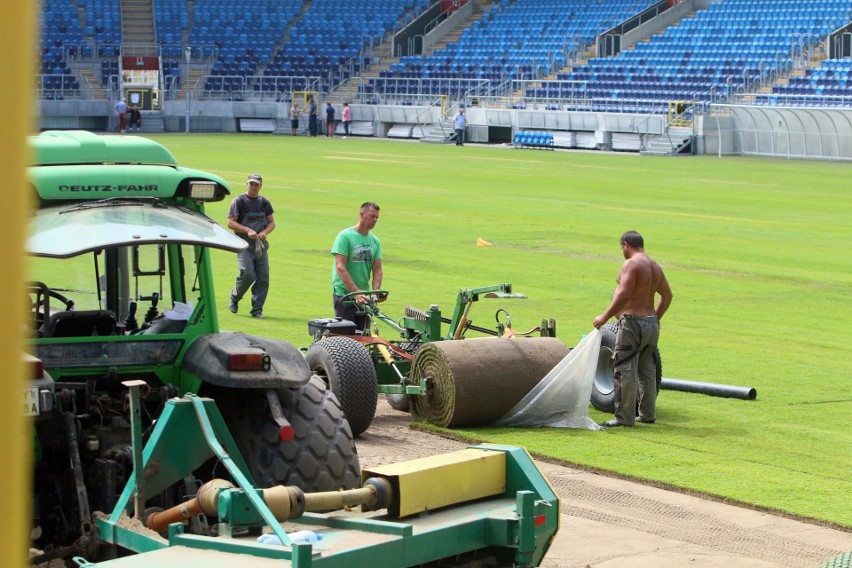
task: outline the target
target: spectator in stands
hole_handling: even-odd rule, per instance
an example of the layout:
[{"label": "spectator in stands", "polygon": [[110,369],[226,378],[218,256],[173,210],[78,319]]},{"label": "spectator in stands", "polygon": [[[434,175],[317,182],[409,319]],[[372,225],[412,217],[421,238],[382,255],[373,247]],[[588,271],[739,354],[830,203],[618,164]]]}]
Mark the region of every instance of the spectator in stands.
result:
[{"label": "spectator in stands", "polygon": [[246,192],[233,199],[228,215],[228,228],[249,243],[249,247],[238,254],[238,264],[239,272],[233,289],[230,295],[229,308],[232,313],[238,313],[238,303],[251,287],[251,316],[258,319],[266,319],[263,310],[269,287],[269,269],[267,237],[275,228],[272,203],[265,197],[261,196],[262,178],[259,174],[249,174],[246,183]]},{"label": "spectator in stands", "polygon": [[341,117],[344,130],[344,138],[348,137],[350,133],[351,109],[347,102],[344,102],[341,113]]},{"label": "spectator in stands", "polygon": [[335,110],[329,101],[327,104],[325,111],[326,115],[326,137],[333,137],[334,133],[335,125]]},{"label": "spectator in stands", "polygon": [[[373,202],[365,202],[360,206],[358,223],[354,226],[345,229],[339,233],[334,242],[331,252],[334,258],[332,273],[333,301],[335,316],[354,322],[358,330],[364,330],[369,324],[369,317],[365,315],[356,315],[358,310],[357,304],[366,304],[370,299],[364,294],[354,296],[354,304],[342,304],[343,297],[354,292],[380,289],[383,277],[381,244],[379,239],[371,231],[378,221],[380,206]],[[384,301],[387,297],[379,297],[378,301]]]},{"label": "spectator in stands", "polygon": [[312,96],[308,99],[309,129],[309,135],[313,137],[317,136],[318,129],[317,118],[317,106]]},{"label": "spectator in stands", "polygon": [[456,146],[464,146],[464,139],[465,129],[467,122],[464,107],[460,105],[458,111],[454,117],[453,122],[456,135]]},{"label": "spectator in stands", "polygon": [[291,121],[291,128],[293,136],[297,136],[299,125],[299,118],[301,113],[299,109],[296,101],[293,101],[292,105],[289,112]]},{"label": "spectator in stands", "polygon": [[129,113],[128,130],[132,129],[135,125],[137,132],[141,129],[141,111],[138,105],[134,105],[129,108]]},{"label": "spectator in stands", "polygon": [[119,133],[124,133],[126,128],[126,119],[127,105],[125,101],[121,98],[115,106],[115,111],[117,115],[118,119],[118,124],[115,131]]}]

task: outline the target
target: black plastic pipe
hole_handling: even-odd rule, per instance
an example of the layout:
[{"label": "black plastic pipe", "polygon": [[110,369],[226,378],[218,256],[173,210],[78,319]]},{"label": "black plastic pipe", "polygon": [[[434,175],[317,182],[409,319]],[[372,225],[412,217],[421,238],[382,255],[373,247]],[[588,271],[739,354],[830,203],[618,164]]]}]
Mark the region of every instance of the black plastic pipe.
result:
[{"label": "black plastic pipe", "polygon": [[730,398],[736,398],[746,400],[755,400],[757,395],[756,388],[712,383],[700,382],[669,378],[662,377],[661,381],[660,388],[666,390],[670,390],[703,394],[711,396]]}]

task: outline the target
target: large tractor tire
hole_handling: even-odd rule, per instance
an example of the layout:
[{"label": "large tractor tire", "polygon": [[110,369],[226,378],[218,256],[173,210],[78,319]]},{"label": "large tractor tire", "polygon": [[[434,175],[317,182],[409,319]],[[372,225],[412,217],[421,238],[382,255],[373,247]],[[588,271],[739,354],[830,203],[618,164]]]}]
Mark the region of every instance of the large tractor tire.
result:
[{"label": "large tractor tire", "polygon": [[301,387],[292,389],[283,388],[276,391],[285,417],[292,426],[295,437],[289,442],[282,441],[279,436],[280,427],[273,419],[265,389],[228,390],[216,400],[218,407],[256,484],[263,488],[279,485],[294,485],[306,492],[332,491],[360,487],[360,465],[351,431],[335,396],[318,377],[311,377],[310,382]]},{"label": "large tractor tire", "polygon": [[305,357],[310,369],[326,383],[338,399],[351,428],[353,436],[357,437],[368,429],[375,415],[377,404],[377,379],[375,365],[372,358],[363,345],[350,338],[340,336],[324,338],[313,343],[306,353]]},{"label": "large tractor tire", "polygon": [[[601,345],[594,383],[591,395],[591,402],[594,408],[602,412],[615,413],[615,397],[612,365],[611,361],[615,346],[616,335],[618,330],[618,322],[610,322],[601,327]],[[656,383],[657,393],[659,393],[662,376],[662,364],[659,349],[655,349],[654,360],[656,364]]]}]

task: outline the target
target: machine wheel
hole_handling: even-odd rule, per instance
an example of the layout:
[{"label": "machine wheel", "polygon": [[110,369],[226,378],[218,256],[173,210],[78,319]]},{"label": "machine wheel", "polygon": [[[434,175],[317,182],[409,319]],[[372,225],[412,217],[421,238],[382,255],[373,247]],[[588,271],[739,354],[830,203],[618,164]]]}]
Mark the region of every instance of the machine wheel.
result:
[{"label": "machine wheel", "polygon": [[405,394],[393,394],[389,393],[385,395],[387,401],[392,408],[400,412],[409,413],[411,409],[410,396]]},{"label": "machine wheel", "polygon": [[292,426],[295,436],[292,441],[284,442],[279,437],[279,426],[272,418],[266,389],[222,390],[217,401],[220,411],[258,487],[265,488],[280,484],[296,486],[307,492],[331,491],[360,487],[360,464],[351,431],[335,396],[318,377],[311,377],[310,381],[301,387],[291,389],[283,388],[276,390],[285,417]]},{"label": "machine wheel", "polygon": [[310,369],[326,383],[338,399],[352,430],[352,434],[356,437],[368,429],[375,415],[377,403],[377,379],[375,365],[368,351],[359,343],[347,337],[338,336],[325,338],[315,342],[308,350],[305,357]]},{"label": "machine wheel", "polygon": [[[618,326],[618,322],[610,322],[601,327],[601,344],[595,378],[591,395],[591,402],[594,408],[602,412],[615,413],[615,401],[613,375],[611,360],[614,349]],[[654,352],[654,360],[656,364],[656,387],[659,394],[662,376],[662,364],[659,349]]]}]

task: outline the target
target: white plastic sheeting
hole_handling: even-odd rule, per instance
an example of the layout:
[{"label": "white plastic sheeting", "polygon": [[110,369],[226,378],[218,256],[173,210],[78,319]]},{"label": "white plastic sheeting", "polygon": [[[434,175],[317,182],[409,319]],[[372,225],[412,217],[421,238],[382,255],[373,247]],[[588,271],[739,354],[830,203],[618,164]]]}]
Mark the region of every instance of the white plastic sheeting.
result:
[{"label": "white plastic sheeting", "polygon": [[504,426],[539,426],[562,427],[598,430],[602,428],[588,416],[588,408],[598,363],[601,340],[601,332],[595,329],[583,338],[579,344],[573,349],[513,408],[494,424]]}]

